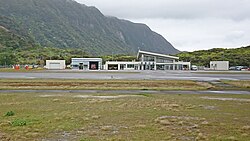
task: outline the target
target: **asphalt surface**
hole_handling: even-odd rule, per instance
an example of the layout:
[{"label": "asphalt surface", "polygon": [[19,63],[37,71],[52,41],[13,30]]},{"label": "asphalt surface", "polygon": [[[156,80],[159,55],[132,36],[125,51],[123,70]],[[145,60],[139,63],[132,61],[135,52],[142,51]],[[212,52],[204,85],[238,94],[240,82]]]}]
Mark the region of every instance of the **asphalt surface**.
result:
[{"label": "asphalt surface", "polygon": [[231,94],[246,95],[250,95],[250,91],[208,91],[210,90],[204,91],[155,91],[137,90],[0,90],[0,93],[46,93],[44,94],[53,93],[60,93],[58,94],[65,93],[90,94],[106,93],[111,94]]},{"label": "asphalt surface", "polygon": [[73,71],[44,71],[42,72],[37,72],[19,73],[13,72],[15,73],[7,72],[0,72],[0,78],[13,78],[20,79],[24,78],[29,79],[37,79],[35,78],[42,79],[40,78],[47,79],[119,79],[140,80],[186,80],[205,81],[209,81],[230,80],[250,80],[250,73],[246,74],[237,73],[231,74],[220,72],[220,74],[212,74],[200,73],[188,71],[142,71],[120,72],[113,72],[95,71],[91,72]]}]

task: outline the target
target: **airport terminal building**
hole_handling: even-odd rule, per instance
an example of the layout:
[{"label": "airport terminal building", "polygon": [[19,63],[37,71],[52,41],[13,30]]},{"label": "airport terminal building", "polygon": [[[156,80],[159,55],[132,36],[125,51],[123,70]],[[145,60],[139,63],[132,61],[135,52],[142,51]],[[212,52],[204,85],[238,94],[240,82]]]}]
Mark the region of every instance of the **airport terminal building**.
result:
[{"label": "airport terminal building", "polygon": [[117,61],[107,61],[104,66],[105,69],[108,70],[190,70],[191,66],[191,63],[189,62],[185,62],[179,61],[179,57],[172,56],[168,55],[160,54],[151,52],[141,51],[139,50],[138,54],[137,55],[137,59],[138,61],[127,62]]},{"label": "airport terminal building", "polygon": [[[94,70],[190,70],[191,68],[191,63],[189,62],[185,62],[179,61],[179,57],[150,52],[144,51],[139,50],[137,56],[137,60],[131,61],[106,61],[104,65],[103,66],[103,62],[102,58],[72,58],[71,61],[71,68],[74,70],[81,70],[85,71]],[[49,69],[65,69],[65,60],[47,60],[46,63],[46,68]]]}]

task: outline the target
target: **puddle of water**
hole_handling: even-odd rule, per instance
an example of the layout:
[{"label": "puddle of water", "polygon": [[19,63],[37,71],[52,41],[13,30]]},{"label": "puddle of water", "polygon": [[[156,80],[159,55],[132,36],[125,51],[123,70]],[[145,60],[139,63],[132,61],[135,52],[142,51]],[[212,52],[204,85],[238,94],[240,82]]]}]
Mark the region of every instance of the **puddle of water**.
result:
[{"label": "puddle of water", "polygon": [[165,119],[173,119],[186,120],[199,120],[201,119],[197,117],[193,117],[181,116],[163,116],[156,118],[160,120]]},{"label": "puddle of water", "polygon": [[250,99],[246,99],[234,98],[222,98],[208,97],[200,97],[203,99],[214,100],[227,101],[239,101],[246,102],[250,102]]},{"label": "puddle of water", "polygon": [[60,97],[64,95],[41,95],[38,97],[44,97],[42,98],[51,97]]},{"label": "puddle of water", "polygon": [[131,97],[141,97],[143,96],[135,95],[124,95],[110,96],[99,96],[85,95],[78,95],[73,97],[80,98],[91,98],[106,99],[114,99],[118,98]]}]

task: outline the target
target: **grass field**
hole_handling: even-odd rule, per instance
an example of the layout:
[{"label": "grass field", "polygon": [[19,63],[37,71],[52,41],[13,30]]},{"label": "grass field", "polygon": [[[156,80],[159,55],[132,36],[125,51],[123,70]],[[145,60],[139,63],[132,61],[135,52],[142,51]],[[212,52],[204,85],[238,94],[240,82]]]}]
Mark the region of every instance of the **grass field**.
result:
[{"label": "grass field", "polygon": [[249,110],[250,104],[250,95],[194,95],[162,94],[118,95],[106,94],[96,95],[86,94],[42,93],[0,93],[0,140],[63,140],[78,140],[85,141],[112,140],[137,141],[146,140],[150,141],[165,140],[216,140],[221,141],[240,140],[245,141],[250,140],[250,114]]},{"label": "grass field", "polygon": [[20,70],[16,70],[11,68],[0,68],[0,72],[5,72],[18,73],[22,73],[37,72],[42,72],[46,70],[42,68],[36,69],[31,69],[27,70],[22,68]]},{"label": "grass field", "polygon": [[245,89],[250,89],[250,80],[243,80],[239,81],[223,81],[223,83],[231,85],[237,87]]},{"label": "grass field", "polygon": [[234,75],[241,74],[250,74],[250,71],[199,71],[197,72],[193,72],[191,73],[204,74],[230,74]]},{"label": "grass field", "polygon": [[53,72],[54,73],[99,73],[110,74],[108,73],[113,74],[137,74],[142,72],[138,71],[114,71],[116,70],[112,71],[113,70],[103,71],[105,70],[100,71],[96,70],[92,71],[74,70],[70,69],[60,70],[48,70],[43,68],[29,69],[27,70],[23,68],[19,69],[21,70],[17,70],[10,68],[0,68],[0,72],[4,72],[17,73],[42,73],[40,72],[45,73],[49,73]]},{"label": "grass field", "polygon": [[204,82],[187,81],[183,80],[79,80],[45,79],[0,79],[0,89],[19,89],[23,90],[27,89],[42,90],[46,89],[47,90],[53,89],[54,90],[80,90],[78,89],[87,90],[93,90],[91,89],[98,90],[206,90],[215,87],[208,83]]}]

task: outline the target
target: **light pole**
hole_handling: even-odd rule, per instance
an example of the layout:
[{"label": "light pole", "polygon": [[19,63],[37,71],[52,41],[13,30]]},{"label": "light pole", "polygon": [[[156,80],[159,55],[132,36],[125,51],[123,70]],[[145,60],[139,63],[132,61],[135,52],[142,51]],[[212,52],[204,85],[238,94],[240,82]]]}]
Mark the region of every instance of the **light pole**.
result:
[{"label": "light pole", "polygon": [[113,60],[113,51],[112,53],[112,62]]},{"label": "light pole", "polygon": [[7,57],[5,56],[5,69],[6,67],[7,62],[6,61],[7,61]]}]

